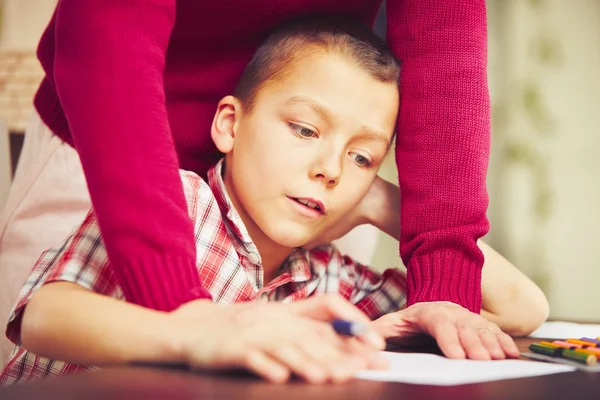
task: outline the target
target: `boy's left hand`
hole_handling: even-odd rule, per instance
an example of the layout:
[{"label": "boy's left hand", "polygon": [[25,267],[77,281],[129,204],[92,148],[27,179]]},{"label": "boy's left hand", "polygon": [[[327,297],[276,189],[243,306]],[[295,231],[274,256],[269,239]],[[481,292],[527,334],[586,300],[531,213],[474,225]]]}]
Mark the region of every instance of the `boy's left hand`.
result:
[{"label": "boy's left hand", "polygon": [[430,302],[415,304],[403,310],[385,315],[372,322],[374,328],[387,339],[412,337],[423,333],[433,337],[444,354],[450,358],[461,359],[468,358],[478,360],[483,360],[513,358],[519,358],[519,350],[510,336],[502,332],[497,325],[470,311],[456,304],[449,302]]}]

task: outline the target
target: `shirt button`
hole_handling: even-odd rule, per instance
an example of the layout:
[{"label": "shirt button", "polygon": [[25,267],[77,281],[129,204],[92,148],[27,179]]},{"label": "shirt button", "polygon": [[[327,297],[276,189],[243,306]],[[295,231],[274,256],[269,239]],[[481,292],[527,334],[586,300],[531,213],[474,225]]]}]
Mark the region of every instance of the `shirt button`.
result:
[{"label": "shirt button", "polygon": [[251,263],[256,264],[260,263],[259,262],[259,256],[257,254],[253,253],[249,253],[248,255],[248,259]]}]

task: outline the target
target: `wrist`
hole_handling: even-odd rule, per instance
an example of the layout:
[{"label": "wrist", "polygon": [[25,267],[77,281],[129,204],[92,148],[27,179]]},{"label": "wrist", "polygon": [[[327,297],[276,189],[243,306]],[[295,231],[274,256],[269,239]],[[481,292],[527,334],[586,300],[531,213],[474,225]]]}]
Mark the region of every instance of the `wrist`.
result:
[{"label": "wrist", "polygon": [[369,193],[369,199],[365,202],[363,213],[368,223],[398,240],[400,239],[400,191],[399,187],[377,176]]},{"label": "wrist", "polygon": [[362,210],[361,214],[365,223],[370,224],[380,229],[382,224],[383,214],[382,209],[386,204],[385,198],[386,196],[386,181],[381,178],[382,177],[377,176],[372,185],[365,200],[362,205]]},{"label": "wrist", "polygon": [[184,327],[181,320],[175,317],[172,312],[168,313],[161,312],[160,318],[157,323],[162,327],[160,330],[160,353],[159,360],[150,360],[153,361],[158,361],[170,363],[182,363],[186,362],[185,357],[185,341],[184,337],[185,333]]},{"label": "wrist", "polygon": [[[190,366],[190,349],[202,342],[198,337],[199,332],[198,325],[198,320],[211,313],[218,306],[210,300],[196,300],[191,302],[184,304],[172,312],[165,314],[168,320],[164,322],[167,327],[167,335],[165,343],[169,360],[178,363],[184,363]],[[208,329],[207,324],[200,329]]]}]

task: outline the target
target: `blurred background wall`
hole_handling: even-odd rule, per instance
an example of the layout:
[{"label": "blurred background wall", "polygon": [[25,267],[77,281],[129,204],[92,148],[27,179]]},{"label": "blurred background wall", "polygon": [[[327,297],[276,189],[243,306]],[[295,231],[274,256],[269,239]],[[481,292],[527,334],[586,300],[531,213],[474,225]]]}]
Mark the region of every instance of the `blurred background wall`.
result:
[{"label": "blurred background wall", "polygon": [[[600,42],[600,0],[488,0],[489,48],[489,76],[493,118],[492,151],[488,179],[490,198],[489,218],[493,227],[485,239],[539,284],[551,302],[551,317],[582,320],[600,321],[598,297],[600,278],[600,211]],[[3,10],[0,16],[0,116],[13,135],[0,135],[0,208],[3,203],[10,181],[12,160],[17,156],[18,142],[32,108],[31,98],[42,75],[34,54],[37,41],[52,13],[56,0],[0,0]],[[395,240],[364,226],[354,234],[373,244],[373,251],[367,252],[367,260],[380,269],[401,265]],[[380,172],[383,178],[396,181],[395,161],[390,157]]]},{"label": "blurred background wall", "polygon": [[[492,153],[488,175],[490,232],[485,239],[542,287],[551,304],[551,317],[600,321],[599,299],[600,260],[600,0],[488,0],[489,52],[489,77],[492,106]],[[397,243],[382,233],[372,262],[380,268],[397,264]],[[392,182],[396,177],[394,161],[390,159],[380,173]]]}]

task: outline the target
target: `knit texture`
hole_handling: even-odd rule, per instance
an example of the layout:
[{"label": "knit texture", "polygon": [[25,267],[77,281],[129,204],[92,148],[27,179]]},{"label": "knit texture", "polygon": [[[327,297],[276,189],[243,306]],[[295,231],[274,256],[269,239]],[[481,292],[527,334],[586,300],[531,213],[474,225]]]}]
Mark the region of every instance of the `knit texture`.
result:
[{"label": "knit texture", "polygon": [[[209,135],[213,114],[220,97],[231,93],[251,55],[273,27],[290,18],[304,13],[343,13],[372,24],[381,2],[377,0],[214,0],[192,1],[158,0],[61,0],[38,48],[38,55],[46,74],[34,101],[41,118],[58,136],[78,149],[99,224],[116,274],[128,301],[160,310],[171,310],[189,300],[209,297],[194,270],[195,253],[192,223],[188,216],[178,172],[179,167],[204,175],[221,158]],[[387,33],[391,48],[404,62],[397,152],[400,184],[402,188],[402,227],[401,254],[408,267],[409,301],[452,300],[479,313],[482,257],[475,240],[487,231],[485,178],[489,149],[489,107],[486,76],[486,28],[484,0],[456,0],[448,3],[437,0],[388,0]]]}]

